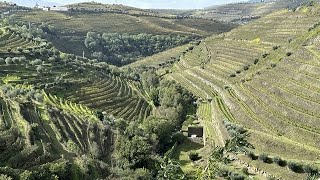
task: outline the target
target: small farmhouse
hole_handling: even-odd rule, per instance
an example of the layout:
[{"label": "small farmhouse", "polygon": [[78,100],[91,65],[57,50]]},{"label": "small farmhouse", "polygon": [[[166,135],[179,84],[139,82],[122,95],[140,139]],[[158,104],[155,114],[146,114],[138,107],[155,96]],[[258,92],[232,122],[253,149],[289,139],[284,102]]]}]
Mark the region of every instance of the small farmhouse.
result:
[{"label": "small farmhouse", "polygon": [[199,126],[195,127],[188,127],[188,137],[203,137],[203,128],[202,126]]}]

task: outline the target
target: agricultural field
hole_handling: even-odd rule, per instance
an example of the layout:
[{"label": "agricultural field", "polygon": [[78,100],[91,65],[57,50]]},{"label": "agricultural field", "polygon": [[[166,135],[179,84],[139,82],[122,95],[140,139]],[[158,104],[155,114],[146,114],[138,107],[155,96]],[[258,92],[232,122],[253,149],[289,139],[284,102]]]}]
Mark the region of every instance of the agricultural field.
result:
[{"label": "agricultural field", "polygon": [[[203,41],[191,51],[185,53],[165,77],[174,80],[191,91],[203,101],[212,101],[211,111],[216,111],[210,123],[221,122],[225,119],[240,125],[249,130],[250,134],[249,140],[254,147],[254,152],[260,154],[264,153],[273,156],[278,156],[294,161],[311,163],[318,167],[319,163],[320,141],[319,130],[319,79],[319,50],[317,46],[320,30],[318,25],[319,19],[319,6],[303,6],[294,11],[282,10],[271,14],[217,37],[210,37]],[[265,171],[283,179],[301,179],[300,174],[295,175],[284,171],[278,173],[276,169],[265,167]],[[220,138],[224,138],[221,128],[215,129],[206,128],[209,137],[220,135]],[[263,168],[263,164],[254,161],[254,166],[258,166]],[[199,108],[201,109],[208,104],[202,103]],[[205,124],[207,119],[202,118]]]}]

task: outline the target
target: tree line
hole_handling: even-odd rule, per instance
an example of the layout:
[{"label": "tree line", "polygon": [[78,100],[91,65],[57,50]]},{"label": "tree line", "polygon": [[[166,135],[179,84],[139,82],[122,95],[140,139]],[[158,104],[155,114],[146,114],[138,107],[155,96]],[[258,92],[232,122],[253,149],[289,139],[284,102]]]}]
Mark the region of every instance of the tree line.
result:
[{"label": "tree line", "polygon": [[107,33],[99,34],[95,32],[88,32],[84,44],[85,42],[86,47],[91,50],[93,57],[117,66],[125,65],[135,61],[139,58],[149,56],[174,47],[182,45],[188,42],[195,37],[188,36],[176,35],[157,35],[147,34],[143,33],[135,35],[124,34],[114,33]]}]

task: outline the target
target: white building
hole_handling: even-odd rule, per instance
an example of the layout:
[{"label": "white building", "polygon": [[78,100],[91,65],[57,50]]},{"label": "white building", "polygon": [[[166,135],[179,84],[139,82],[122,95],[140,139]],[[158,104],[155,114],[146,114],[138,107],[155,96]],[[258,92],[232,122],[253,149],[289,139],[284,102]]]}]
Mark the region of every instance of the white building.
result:
[{"label": "white building", "polygon": [[68,11],[68,7],[58,6],[60,7],[51,7],[50,10],[55,11],[60,11],[64,12]]}]

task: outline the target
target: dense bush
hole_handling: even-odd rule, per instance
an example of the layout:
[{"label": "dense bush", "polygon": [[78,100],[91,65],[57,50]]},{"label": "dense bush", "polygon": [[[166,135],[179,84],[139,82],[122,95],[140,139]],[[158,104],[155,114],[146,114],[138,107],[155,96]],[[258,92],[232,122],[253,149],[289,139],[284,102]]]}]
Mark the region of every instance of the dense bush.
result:
[{"label": "dense bush", "polygon": [[12,64],[13,63],[12,58],[8,57],[5,59],[5,63],[8,65]]},{"label": "dense bush", "polygon": [[318,172],[317,168],[314,167],[310,165],[303,165],[303,167],[302,167],[304,172],[310,174],[318,174]]},{"label": "dense bush", "polygon": [[23,52],[23,48],[19,47],[17,49],[20,53]]},{"label": "dense bush", "polygon": [[261,56],[264,58],[266,58],[269,54],[270,53],[265,53]]},{"label": "dense bush", "polygon": [[287,51],[286,56],[291,56],[292,54],[292,52],[288,52]]},{"label": "dense bush", "polygon": [[243,69],[246,71],[249,70],[249,66],[247,65],[245,66],[244,67]]},{"label": "dense bush", "polygon": [[31,64],[32,65],[40,65],[44,62],[43,61],[39,59],[36,59],[32,61]]},{"label": "dense bush", "polygon": [[250,159],[255,160],[257,160],[258,159],[258,155],[257,157],[253,152],[248,152],[247,155]]},{"label": "dense bush", "polygon": [[279,157],[274,157],[273,160],[275,163],[282,167],[286,166],[287,164],[287,162]]},{"label": "dense bush", "polygon": [[295,162],[289,162],[288,164],[288,168],[294,172],[297,173],[304,173],[303,166],[302,164]]},{"label": "dense bush", "polygon": [[266,163],[272,163],[272,159],[266,154],[262,153],[264,154],[262,154],[259,156],[259,160],[260,160]]},{"label": "dense bush", "polygon": [[173,141],[179,143],[177,144],[181,144],[184,143],[186,139],[187,139],[185,135],[182,134],[184,133],[178,132],[172,135],[174,136],[172,137]]},{"label": "dense bush", "polygon": [[194,151],[191,151],[188,155],[190,160],[195,161],[199,160],[200,159],[199,155],[200,154]]},{"label": "dense bush", "polygon": [[184,44],[190,41],[190,37],[186,36],[176,35],[158,35],[144,34],[132,35],[124,34],[110,33],[98,34],[94,32],[88,32],[86,37],[85,42],[86,47],[92,51],[92,56],[101,60],[106,61],[112,64],[120,66],[132,62],[136,59],[140,57],[150,56],[151,55],[165,50],[170,48]]},{"label": "dense bush", "polygon": [[15,64],[19,63],[19,57],[16,57],[12,58],[13,63]]},{"label": "dense bush", "polygon": [[277,50],[280,46],[276,45],[272,47],[273,50]]}]

